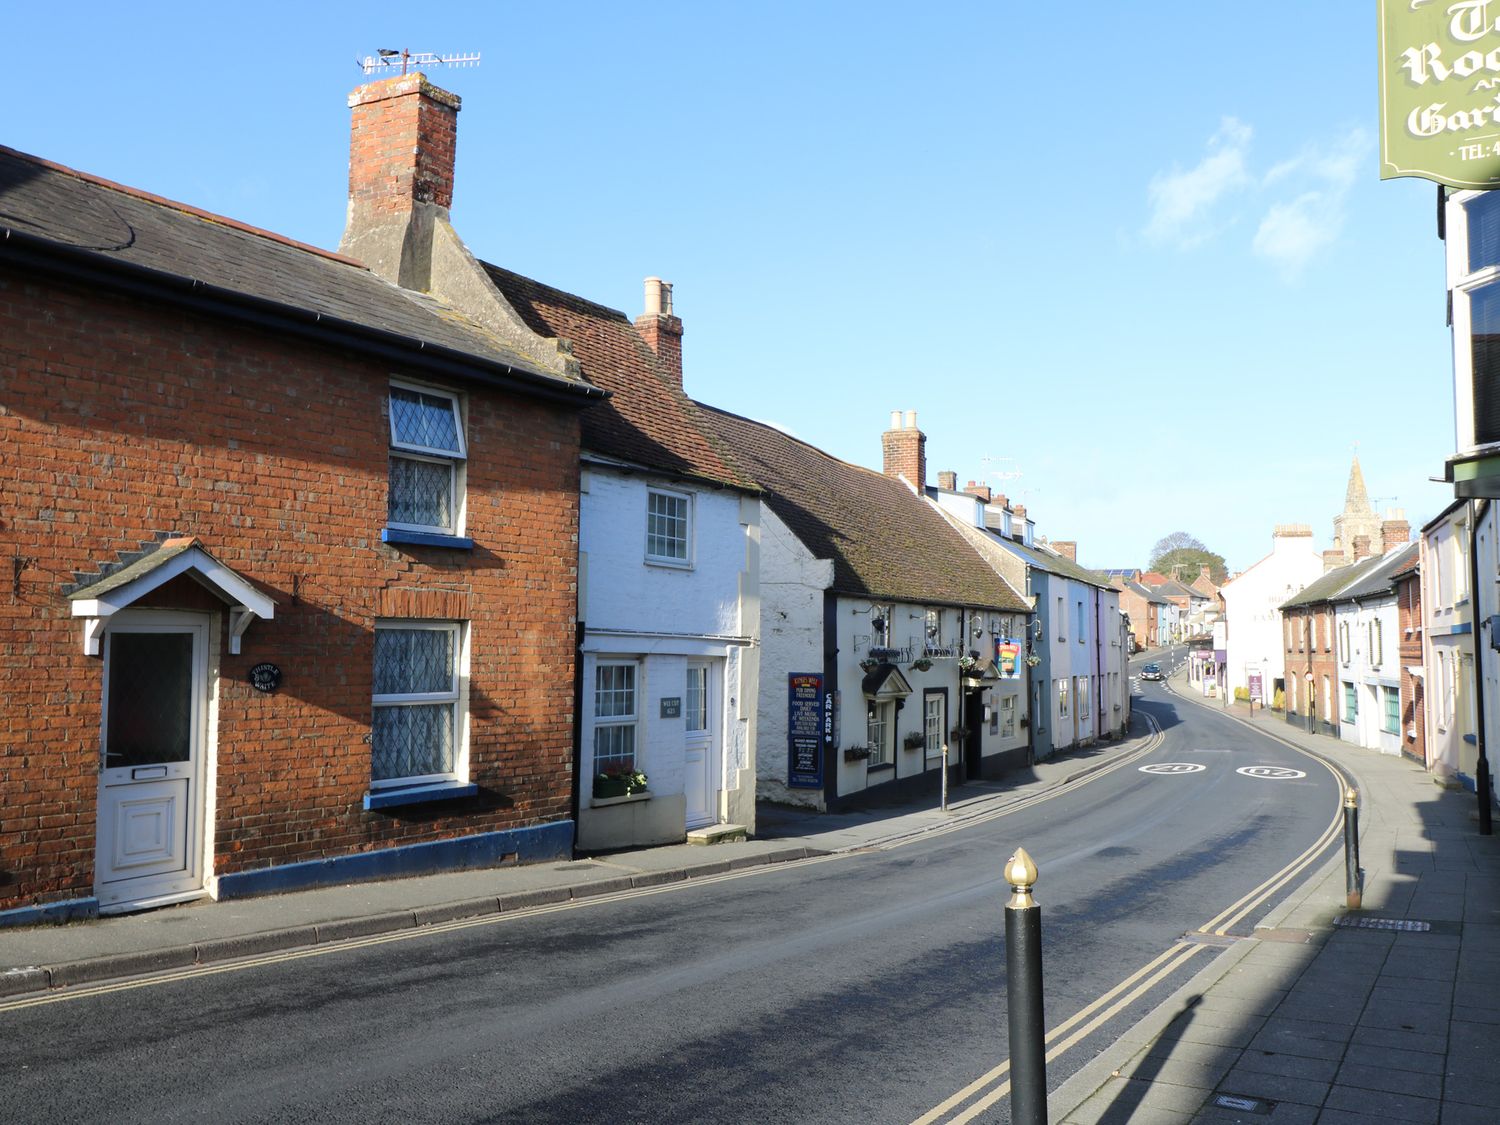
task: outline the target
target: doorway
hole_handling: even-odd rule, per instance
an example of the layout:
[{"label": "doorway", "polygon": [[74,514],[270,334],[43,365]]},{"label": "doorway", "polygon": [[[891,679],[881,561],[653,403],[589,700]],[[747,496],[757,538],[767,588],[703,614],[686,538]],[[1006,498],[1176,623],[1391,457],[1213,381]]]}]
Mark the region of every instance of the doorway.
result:
[{"label": "doorway", "polygon": [[96,839],[95,892],[103,914],[186,900],[204,893],[204,769],[207,752],[209,620],[205,615],[143,612],[117,614],[105,632]]},{"label": "doorway", "polygon": [[716,661],[691,661],[687,664],[684,697],[684,780],[686,800],[686,828],[693,829],[717,823],[718,759],[718,709],[714,669]]}]

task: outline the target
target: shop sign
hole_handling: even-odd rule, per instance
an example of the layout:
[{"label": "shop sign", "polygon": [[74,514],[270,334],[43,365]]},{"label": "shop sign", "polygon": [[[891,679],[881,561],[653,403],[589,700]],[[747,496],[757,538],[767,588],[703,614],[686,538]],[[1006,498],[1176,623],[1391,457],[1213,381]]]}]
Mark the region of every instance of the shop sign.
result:
[{"label": "shop sign", "polygon": [[1379,0],[1381,178],[1422,177],[1455,188],[1489,189],[1500,185],[1500,5],[1484,0]]}]

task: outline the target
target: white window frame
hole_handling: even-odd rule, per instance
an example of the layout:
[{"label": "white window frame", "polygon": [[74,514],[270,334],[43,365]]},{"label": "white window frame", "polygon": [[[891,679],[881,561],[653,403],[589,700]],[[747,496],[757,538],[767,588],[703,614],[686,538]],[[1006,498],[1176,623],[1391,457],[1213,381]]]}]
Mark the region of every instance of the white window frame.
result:
[{"label": "white window frame", "polygon": [[891,648],[893,606],[889,604],[873,604],[870,612],[871,624],[871,647],[882,648]]},{"label": "white window frame", "polygon": [[894,732],[895,712],[893,703],[888,700],[877,700],[871,704],[867,713],[867,744],[870,754],[866,765],[870,767],[891,765],[894,760],[892,741]]},{"label": "white window frame", "polygon": [[931,648],[938,648],[942,646],[942,611],[938,608],[927,608],[924,612],[924,646]]},{"label": "white window frame", "polygon": [[[383,707],[447,704],[453,707],[454,771],[376,780],[371,778],[370,791],[406,788],[449,781],[464,782],[468,776],[469,712],[468,697],[470,640],[471,629],[468,622],[438,621],[422,619],[382,619],[375,622],[374,630],[408,631],[417,630],[446,631],[453,634],[454,666],[450,675],[451,688],[442,692],[374,693],[372,688],[372,709]],[[370,768],[373,776],[373,742],[372,738]],[[372,666],[372,686],[375,673]]]},{"label": "white window frame", "polygon": [[1369,651],[1368,663],[1373,669],[1381,666],[1383,658],[1383,633],[1382,624],[1379,618],[1372,618],[1369,624],[1369,635],[1368,639]]},{"label": "white window frame", "polygon": [[924,753],[928,762],[942,758],[942,747],[946,737],[946,722],[947,696],[941,692],[930,692],[924,695],[923,707],[924,735]]},{"label": "white window frame", "polygon": [[[694,563],[695,499],[692,493],[652,486],[647,489],[645,537],[645,561],[651,565],[681,568],[691,568]],[[682,502],[684,529],[682,540],[683,554],[679,556],[653,553],[651,549],[652,539],[651,522],[654,517],[651,509],[652,501],[656,496]]]},{"label": "white window frame", "polygon": [[1069,679],[1065,677],[1056,679],[1055,684],[1057,699],[1057,711],[1059,719],[1065,719],[1069,717]]},{"label": "white window frame", "polygon": [[1091,712],[1090,708],[1091,686],[1092,677],[1086,676],[1077,677],[1074,703],[1078,715],[1080,728],[1091,728]]},{"label": "white window frame", "polygon": [[1000,697],[1000,737],[1013,737],[1016,731],[1017,701],[1017,696],[1013,694],[1007,694]]},{"label": "white window frame", "polygon": [[[402,522],[387,517],[387,526],[394,529],[457,537],[462,536],[466,521],[466,473],[467,455],[466,424],[463,399],[457,394],[441,388],[400,380],[390,380],[386,398],[389,436],[389,458],[445,465],[450,469],[449,477],[451,526]],[[396,390],[447,400],[453,413],[458,451],[444,450],[399,440],[396,431],[396,414],[390,392]],[[387,487],[390,488],[388,467]]]},{"label": "white window frame", "polygon": [[1453,344],[1456,436],[1459,452],[1471,452],[1483,448],[1496,448],[1500,443],[1482,446],[1476,441],[1473,383],[1471,298],[1475,291],[1500,283],[1500,265],[1491,265],[1469,272],[1469,226],[1467,205],[1482,194],[1477,191],[1459,191],[1449,196],[1445,210],[1447,277],[1452,307],[1451,313]]},{"label": "white window frame", "polygon": [[1349,620],[1345,619],[1337,622],[1339,657],[1341,664],[1348,666],[1351,662],[1351,645],[1349,625]]},{"label": "white window frame", "polygon": [[[631,763],[633,770],[642,770],[641,703],[644,687],[641,661],[632,657],[600,657],[594,662],[588,695],[589,733],[588,749],[591,779],[602,772],[598,755],[598,733],[601,729],[628,728],[633,731],[632,742]],[[629,715],[614,715],[599,717],[598,710],[599,679],[601,671],[608,668],[627,668],[632,670],[631,682],[632,710]]]}]

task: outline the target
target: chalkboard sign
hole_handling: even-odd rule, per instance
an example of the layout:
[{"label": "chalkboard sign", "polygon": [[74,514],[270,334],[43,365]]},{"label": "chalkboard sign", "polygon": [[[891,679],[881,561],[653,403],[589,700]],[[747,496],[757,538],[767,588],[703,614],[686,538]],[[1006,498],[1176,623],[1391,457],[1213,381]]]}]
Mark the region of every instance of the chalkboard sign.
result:
[{"label": "chalkboard sign", "polygon": [[282,674],[280,669],[277,665],[270,663],[261,663],[252,667],[249,672],[249,681],[255,690],[266,693],[274,692],[280,685]]},{"label": "chalkboard sign", "polygon": [[817,674],[788,674],[788,736],[789,752],[788,785],[796,787],[821,788],[822,782],[823,706],[824,702],[823,677]]}]

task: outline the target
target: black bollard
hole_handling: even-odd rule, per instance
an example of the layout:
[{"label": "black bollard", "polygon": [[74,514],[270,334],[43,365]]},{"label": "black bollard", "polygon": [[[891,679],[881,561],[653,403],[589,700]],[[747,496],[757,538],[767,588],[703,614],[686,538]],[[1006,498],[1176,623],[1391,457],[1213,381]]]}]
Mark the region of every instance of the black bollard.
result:
[{"label": "black bollard", "polygon": [[1346,904],[1349,909],[1360,910],[1362,899],[1362,883],[1359,858],[1357,791],[1351,787],[1346,789],[1343,807],[1344,817],[1344,842],[1346,873]]},{"label": "black bollard", "polygon": [[1047,1100],[1044,1041],[1041,935],[1041,912],[1029,892],[1039,876],[1034,862],[1022,847],[1006,863],[1006,878],[1013,892],[1005,907],[1005,930],[1007,957],[1011,1122],[1015,1125],[1047,1125]]}]

